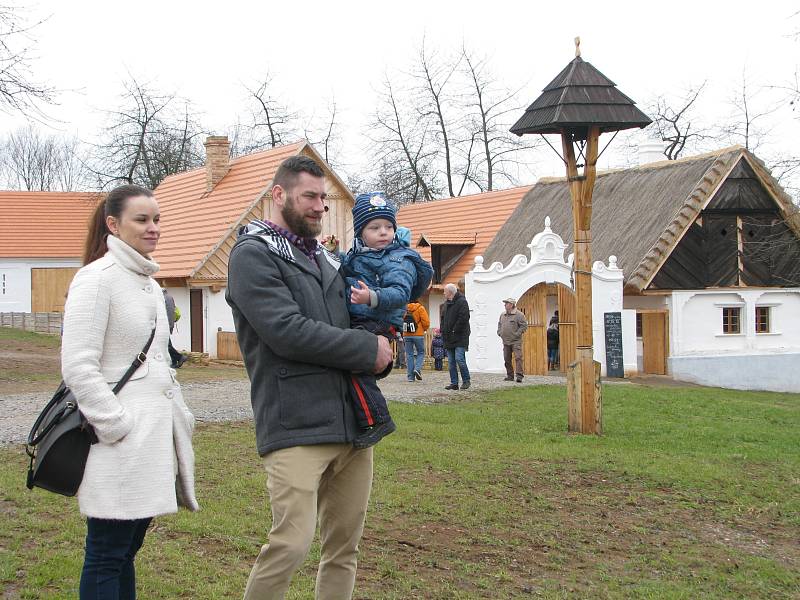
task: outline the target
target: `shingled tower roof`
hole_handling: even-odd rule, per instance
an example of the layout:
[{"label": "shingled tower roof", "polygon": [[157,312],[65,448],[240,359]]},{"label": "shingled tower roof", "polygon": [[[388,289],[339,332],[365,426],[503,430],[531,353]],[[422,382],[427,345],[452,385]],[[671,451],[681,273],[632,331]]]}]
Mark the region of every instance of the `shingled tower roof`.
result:
[{"label": "shingled tower roof", "polygon": [[589,63],[582,60],[579,53],[542,92],[510,130],[517,135],[533,133],[546,134],[568,132],[575,134],[577,139],[584,139],[589,126],[600,126],[600,133],[638,127],[642,128],[650,124],[651,120],[635,106],[635,102],[617,89],[615,84]]}]

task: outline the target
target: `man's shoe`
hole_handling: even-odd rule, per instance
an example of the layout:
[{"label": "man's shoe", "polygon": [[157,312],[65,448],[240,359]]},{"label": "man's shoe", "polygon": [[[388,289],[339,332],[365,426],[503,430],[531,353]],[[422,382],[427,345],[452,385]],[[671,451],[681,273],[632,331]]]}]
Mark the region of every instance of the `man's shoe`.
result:
[{"label": "man's shoe", "polygon": [[512,376],[506,376],[504,379],[504,381],[514,381],[514,377]]},{"label": "man's shoe", "polygon": [[466,381],[464,382],[463,382],[460,388],[461,390],[465,390],[470,388],[470,381]]},{"label": "man's shoe", "polygon": [[173,363],[173,368],[177,369],[181,368],[182,365],[189,360],[188,356],[184,354],[182,354],[178,360]]},{"label": "man's shoe", "polygon": [[419,370],[415,370],[414,369],[413,374],[416,380],[420,381],[422,380],[422,376],[420,371]]},{"label": "man's shoe", "polygon": [[358,449],[362,449],[370,447],[376,444],[384,437],[390,434],[396,430],[396,426],[392,420],[385,423],[381,423],[369,428],[359,435],[353,442],[353,446]]},{"label": "man's shoe", "polygon": [[523,376],[521,375],[517,375],[516,378],[516,382],[518,383],[522,383],[523,381]]},{"label": "man's shoe", "polygon": [[459,388],[458,384],[449,384],[451,385],[447,385],[444,389],[449,390],[458,390]]}]

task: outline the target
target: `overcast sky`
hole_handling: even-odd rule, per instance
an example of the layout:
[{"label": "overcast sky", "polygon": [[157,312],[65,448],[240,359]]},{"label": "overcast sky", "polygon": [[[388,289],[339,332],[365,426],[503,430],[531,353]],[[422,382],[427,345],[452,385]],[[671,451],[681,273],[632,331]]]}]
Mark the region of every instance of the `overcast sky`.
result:
[{"label": "overcast sky", "polygon": [[[345,128],[343,151],[348,165],[357,165],[366,153],[364,129],[375,106],[375,93],[385,73],[408,68],[424,34],[429,45],[455,51],[463,44],[489,57],[495,74],[512,86],[524,85],[523,99],[528,103],[574,56],[573,37],[581,35],[582,56],[615,82],[624,93],[642,103],[657,93],[668,93],[708,79],[707,109],[722,115],[730,111],[725,102],[739,86],[745,68],[752,86],[790,84],[800,63],[800,16],[800,2],[777,1],[753,2],[678,1],[668,2],[494,2],[414,0],[399,2],[244,2],[237,0],[211,3],[171,0],[124,2],[85,0],[13,0],[31,7],[31,17],[48,17],[34,32],[37,44],[34,76],[62,90],[59,105],[48,112],[62,121],[60,127],[86,138],[95,136],[101,121],[100,109],[114,107],[128,74],[190,99],[200,111],[202,124],[221,133],[246,107],[241,82],[252,82],[271,71],[281,95],[308,115],[325,111],[330,98],[335,96]],[[775,144],[792,150],[798,142],[798,115],[788,108],[776,113]],[[20,121],[0,114],[0,133],[17,125]],[[537,175],[563,174],[554,163],[553,172],[537,171]]]}]

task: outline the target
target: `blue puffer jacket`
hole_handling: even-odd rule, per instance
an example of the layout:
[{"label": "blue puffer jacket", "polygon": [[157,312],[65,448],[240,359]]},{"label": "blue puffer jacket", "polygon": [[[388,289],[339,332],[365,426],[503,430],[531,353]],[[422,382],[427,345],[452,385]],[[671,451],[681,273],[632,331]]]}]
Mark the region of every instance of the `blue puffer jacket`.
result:
[{"label": "blue puffer jacket", "polygon": [[[355,315],[401,327],[408,302],[418,299],[427,289],[431,281],[433,273],[432,267],[415,250],[405,247],[400,243],[395,242],[381,250],[374,250],[364,247],[359,244],[342,257],[342,271],[348,285],[347,292],[348,306],[351,315]],[[378,297],[378,306],[373,309],[366,305],[349,305],[350,289],[359,280],[364,281],[369,288],[375,291]]]}]

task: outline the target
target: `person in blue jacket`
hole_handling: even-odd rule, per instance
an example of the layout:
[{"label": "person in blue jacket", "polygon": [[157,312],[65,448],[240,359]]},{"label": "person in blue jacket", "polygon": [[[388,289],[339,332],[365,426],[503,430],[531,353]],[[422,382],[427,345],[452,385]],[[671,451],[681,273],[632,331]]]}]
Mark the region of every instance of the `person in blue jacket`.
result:
[{"label": "person in blue jacket", "polygon": [[[359,195],[353,208],[354,245],[342,259],[342,271],[348,286],[351,327],[364,329],[392,340],[401,329],[407,303],[418,298],[428,289],[433,273],[432,267],[410,246],[410,230],[397,227],[396,210],[383,192],[371,192]],[[367,373],[352,374],[350,378],[351,394],[359,424],[364,430],[354,441],[354,447],[361,448],[372,446],[396,429],[389,412],[386,400],[377,385],[376,379],[385,377],[391,369],[391,363],[385,371],[377,376]]]}]

